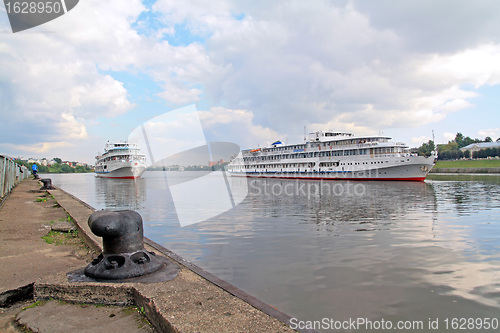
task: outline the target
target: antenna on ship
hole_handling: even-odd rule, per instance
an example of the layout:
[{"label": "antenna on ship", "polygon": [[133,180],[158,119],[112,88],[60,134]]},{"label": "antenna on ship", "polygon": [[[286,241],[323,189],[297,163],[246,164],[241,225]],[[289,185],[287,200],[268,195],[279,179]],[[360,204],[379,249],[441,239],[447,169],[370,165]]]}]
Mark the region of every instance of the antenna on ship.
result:
[{"label": "antenna on ship", "polygon": [[307,134],[306,129],[306,125],[304,125],[304,141],[305,143],[307,139],[306,138],[306,132]]},{"label": "antenna on ship", "polygon": [[434,149],[432,153],[433,154],[436,156],[437,156],[437,145],[435,141],[434,129],[433,131],[432,129],[432,140],[434,145]]}]

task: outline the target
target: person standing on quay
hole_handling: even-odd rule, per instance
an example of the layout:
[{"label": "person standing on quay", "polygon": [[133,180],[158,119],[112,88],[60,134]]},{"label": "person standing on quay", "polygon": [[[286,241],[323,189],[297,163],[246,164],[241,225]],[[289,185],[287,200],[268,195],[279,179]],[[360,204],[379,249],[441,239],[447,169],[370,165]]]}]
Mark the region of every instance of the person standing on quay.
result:
[{"label": "person standing on quay", "polygon": [[37,178],[37,174],[38,168],[35,162],[32,166],[32,173],[35,179]]}]

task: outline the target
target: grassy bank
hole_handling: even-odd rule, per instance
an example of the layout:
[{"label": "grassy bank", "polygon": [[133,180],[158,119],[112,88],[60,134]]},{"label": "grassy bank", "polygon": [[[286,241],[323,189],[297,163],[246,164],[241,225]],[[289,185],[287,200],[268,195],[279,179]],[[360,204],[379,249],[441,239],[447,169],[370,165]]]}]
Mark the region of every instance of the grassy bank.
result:
[{"label": "grassy bank", "polygon": [[483,160],[465,160],[443,161],[438,161],[434,167],[434,169],[445,168],[495,168],[500,167],[500,159],[487,159]]}]

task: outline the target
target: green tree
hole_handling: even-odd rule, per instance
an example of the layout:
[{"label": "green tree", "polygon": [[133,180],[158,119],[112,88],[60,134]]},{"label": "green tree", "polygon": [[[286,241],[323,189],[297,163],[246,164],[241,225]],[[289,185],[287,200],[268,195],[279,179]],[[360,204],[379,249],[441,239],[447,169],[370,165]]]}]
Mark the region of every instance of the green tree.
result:
[{"label": "green tree", "polygon": [[46,166],[42,165],[38,165],[38,173],[49,173],[49,168]]},{"label": "green tree", "polygon": [[451,141],[447,144],[444,144],[438,145],[438,151],[440,154],[448,151],[457,150],[459,149],[458,145],[455,141]]},{"label": "green tree", "polygon": [[471,144],[479,142],[479,140],[477,139],[471,139],[470,137],[466,137],[463,141],[463,147],[467,146]]},{"label": "green tree", "polygon": [[83,166],[79,165],[75,167],[75,172],[78,173],[85,173],[92,172],[92,169],[87,166]]},{"label": "green tree", "polygon": [[430,139],[427,143],[423,143],[418,149],[418,153],[421,155],[428,156],[432,155],[431,154],[435,149],[435,145],[433,141],[431,140]]},{"label": "green tree", "polygon": [[53,158],[54,161],[59,164],[62,164],[62,160],[61,159],[56,157],[57,158]]},{"label": "green tree", "polygon": [[75,169],[66,164],[62,164],[61,167],[61,171],[64,173],[74,173],[75,171]]},{"label": "green tree", "polygon": [[[438,158],[443,160],[450,159],[457,159],[462,158],[465,156],[468,158],[460,149],[471,144],[481,142],[481,140],[477,139],[473,139],[469,137],[465,137],[462,133],[458,132],[457,133],[454,139],[450,141],[446,144],[438,145],[438,151],[439,153]],[[470,156],[470,153],[467,154]]]},{"label": "green tree", "polygon": [[454,142],[456,142],[458,144],[458,148],[460,148],[464,146],[463,143],[464,145],[464,138],[463,134],[458,132],[455,137]]},{"label": "green tree", "polygon": [[487,136],[484,141],[485,142],[492,142],[493,141],[491,137]]},{"label": "green tree", "polygon": [[62,173],[61,169],[61,165],[60,163],[57,163],[53,164],[50,168],[50,172],[55,173]]},{"label": "green tree", "polygon": [[455,139],[449,142],[450,143],[454,142],[457,143],[459,149],[460,148],[461,148],[471,144],[481,142],[481,140],[477,139],[473,139],[469,137],[464,137],[464,135],[463,134],[458,132],[456,135]]}]

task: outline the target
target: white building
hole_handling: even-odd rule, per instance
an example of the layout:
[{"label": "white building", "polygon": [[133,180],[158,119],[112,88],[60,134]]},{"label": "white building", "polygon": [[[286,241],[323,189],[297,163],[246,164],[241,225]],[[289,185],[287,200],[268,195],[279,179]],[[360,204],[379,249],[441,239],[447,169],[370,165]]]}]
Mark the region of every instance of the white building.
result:
[{"label": "white building", "polygon": [[464,147],[460,148],[461,152],[470,151],[471,153],[477,151],[484,149],[491,148],[500,148],[500,142],[483,142],[479,143],[474,143]]}]

